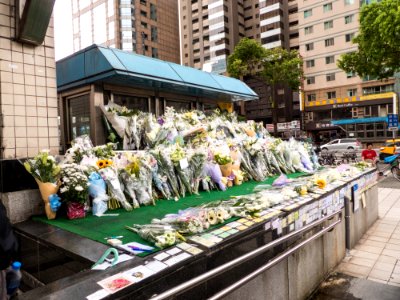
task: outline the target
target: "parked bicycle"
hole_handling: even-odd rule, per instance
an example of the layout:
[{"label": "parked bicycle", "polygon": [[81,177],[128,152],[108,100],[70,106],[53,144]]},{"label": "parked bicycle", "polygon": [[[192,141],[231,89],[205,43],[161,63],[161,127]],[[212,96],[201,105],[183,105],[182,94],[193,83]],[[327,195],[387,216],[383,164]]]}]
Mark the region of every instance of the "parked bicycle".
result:
[{"label": "parked bicycle", "polygon": [[322,151],[320,154],[319,161],[320,165],[340,165],[342,162],[342,160],[337,157],[336,154],[337,152]]},{"label": "parked bicycle", "polygon": [[357,157],[357,152],[355,151],[352,151],[348,152],[344,152],[342,155],[342,162],[345,163],[349,163],[354,162],[354,163],[359,161]]},{"label": "parked bicycle", "polygon": [[399,166],[400,162],[400,153],[397,153],[397,154],[387,157],[382,161],[377,161],[376,166],[378,170],[380,176],[383,176],[386,172],[386,171],[390,170],[394,178],[400,181],[400,170]]}]

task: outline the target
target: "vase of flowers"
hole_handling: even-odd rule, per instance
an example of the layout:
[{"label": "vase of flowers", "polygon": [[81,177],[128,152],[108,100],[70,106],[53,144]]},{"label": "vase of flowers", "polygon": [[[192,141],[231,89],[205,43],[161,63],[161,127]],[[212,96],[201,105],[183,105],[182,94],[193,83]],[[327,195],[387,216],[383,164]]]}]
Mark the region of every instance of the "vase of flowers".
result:
[{"label": "vase of flowers", "polygon": [[54,219],[56,216],[56,211],[53,211],[50,205],[49,195],[56,194],[59,188],[59,180],[60,168],[56,162],[55,158],[49,154],[49,150],[42,150],[39,154],[32,159],[29,159],[24,162],[24,166],[27,171],[33,176],[38,185],[40,193],[42,198],[45,203],[45,209],[46,215],[48,219]]},{"label": "vase of flowers", "polygon": [[86,167],[73,163],[63,165],[61,169],[61,184],[60,191],[63,201],[67,203],[67,217],[70,219],[84,218],[85,216],[84,204],[88,200],[89,190],[89,184],[87,175],[85,174],[86,170],[87,172]]}]

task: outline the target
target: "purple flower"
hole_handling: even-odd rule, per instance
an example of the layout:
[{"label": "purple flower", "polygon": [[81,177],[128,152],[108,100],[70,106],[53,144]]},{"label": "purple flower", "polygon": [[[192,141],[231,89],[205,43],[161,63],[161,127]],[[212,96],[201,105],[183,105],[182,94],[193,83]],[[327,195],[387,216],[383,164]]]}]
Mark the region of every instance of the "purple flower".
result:
[{"label": "purple flower", "polygon": [[157,120],[157,122],[161,125],[163,125],[165,122],[162,117],[159,117]]}]

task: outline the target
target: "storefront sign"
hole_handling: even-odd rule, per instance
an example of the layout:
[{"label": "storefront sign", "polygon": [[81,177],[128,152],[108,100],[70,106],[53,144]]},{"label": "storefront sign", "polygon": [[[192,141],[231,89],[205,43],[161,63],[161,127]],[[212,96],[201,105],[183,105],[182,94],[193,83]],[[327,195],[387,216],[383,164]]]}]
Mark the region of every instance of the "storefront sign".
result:
[{"label": "storefront sign", "polygon": [[300,128],[300,121],[296,120],[294,121],[281,123],[277,123],[277,129],[278,131],[282,131],[299,130]]}]

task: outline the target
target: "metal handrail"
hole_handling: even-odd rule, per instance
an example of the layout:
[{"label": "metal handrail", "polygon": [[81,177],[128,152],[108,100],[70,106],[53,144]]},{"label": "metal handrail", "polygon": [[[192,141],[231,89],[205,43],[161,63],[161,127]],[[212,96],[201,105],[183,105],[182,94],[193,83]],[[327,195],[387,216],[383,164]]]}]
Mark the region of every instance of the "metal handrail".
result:
[{"label": "metal handrail", "polygon": [[209,300],[216,300],[221,298],[232,292],[263,272],[280,262],[291,254],[310,242],[315,239],[321,236],[332,229],[341,222],[341,219],[338,220],[316,234],[307,239],[290,249],[286,251],[279,256],[270,261],[266,264],[253,272],[244,277],[238,281],[209,298]]},{"label": "metal handrail", "polygon": [[333,217],[341,212],[341,209],[335,212],[307,225],[302,228],[298,230],[288,234],[252,251],[241,256],[220,266],[200,275],[181,284],[173,288],[151,298],[153,300],[161,300],[170,297],[187,290],[190,288],[208,280],[218,275],[222,272],[224,272],[231,269],[237,265],[265,252],[270,249],[284,242],[293,237],[303,233],[315,227],[329,219],[333,218]]}]

